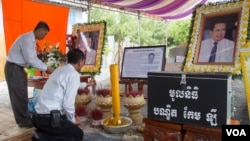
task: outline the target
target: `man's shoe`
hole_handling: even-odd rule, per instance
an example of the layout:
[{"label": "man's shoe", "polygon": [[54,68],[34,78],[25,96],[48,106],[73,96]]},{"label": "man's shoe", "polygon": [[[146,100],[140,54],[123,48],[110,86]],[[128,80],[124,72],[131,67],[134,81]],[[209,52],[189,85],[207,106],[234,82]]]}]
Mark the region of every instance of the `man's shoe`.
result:
[{"label": "man's shoe", "polygon": [[40,141],[39,135],[38,135],[37,131],[33,131],[32,134],[32,141]]},{"label": "man's shoe", "polygon": [[21,128],[30,128],[34,127],[32,123],[20,123],[18,126]]}]

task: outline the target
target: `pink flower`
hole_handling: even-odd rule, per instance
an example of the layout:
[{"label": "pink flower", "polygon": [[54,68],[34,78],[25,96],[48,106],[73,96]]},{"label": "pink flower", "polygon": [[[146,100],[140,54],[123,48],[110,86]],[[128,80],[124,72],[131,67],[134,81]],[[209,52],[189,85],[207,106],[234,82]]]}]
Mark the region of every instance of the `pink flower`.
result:
[{"label": "pink flower", "polygon": [[83,116],[87,115],[87,110],[86,106],[82,105],[78,105],[77,107],[76,105],[75,111],[77,116]]},{"label": "pink flower", "polygon": [[88,88],[87,87],[85,88],[79,88],[77,92],[78,95],[86,94],[85,95],[89,94],[89,92],[90,92]]},{"label": "pink flower", "polygon": [[101,120],[103,116],[103,114],[101,110],[96,108],[92,110],[90,114],[91,114],[92,119],[97,120]]}]

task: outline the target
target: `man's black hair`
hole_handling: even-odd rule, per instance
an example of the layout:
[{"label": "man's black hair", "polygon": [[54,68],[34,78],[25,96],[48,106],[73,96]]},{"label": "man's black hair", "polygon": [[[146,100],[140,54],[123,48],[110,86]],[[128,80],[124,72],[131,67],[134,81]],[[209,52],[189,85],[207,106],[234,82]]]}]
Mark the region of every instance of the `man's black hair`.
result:
[{"label": "man's black hair", "polygon": [[225,24],[227,28],[227,22],[226,22],[222,20],[221,20],[216,19],[212,21],[209,28],[211,31],[214,29],[216,24],[221,23]]},{"label": "man's black hair", "polygon": [[45,29],[49,31],[50,31],[50,29],[47,23],[43,21],[41,21],[36,25],[35,30],[37,30],[41,28]]},{"label": "man's black hair", "polygon": [[155,54],[153,53],[149,53],[148,56],[152,56],[150,55],[155,56]]},{"label": "man's black hair", "polygon": [[84,60],[84,53],[79,49],[72,49],[67,53],[67,57],[68,63],[76,64],[78,61],[83,60]]}]

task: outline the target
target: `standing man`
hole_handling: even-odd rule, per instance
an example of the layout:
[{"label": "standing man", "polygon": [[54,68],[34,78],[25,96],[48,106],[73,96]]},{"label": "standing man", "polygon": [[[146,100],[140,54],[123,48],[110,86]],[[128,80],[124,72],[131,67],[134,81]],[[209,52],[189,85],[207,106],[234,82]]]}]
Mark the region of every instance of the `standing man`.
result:
[{"label": "standing man", "polygon": [[40,21],[36,26],[34,30],[27,33],[21,35],[15,40],[10,49],[4,69],[6,81],[7,82],[10,99],[11,104],[14,115],[15,120],[19,127],[24,128],[28,128],[33,127],[28,110],[28,85],[27,76],[24,67],[28,67],[30,66],[45,72],[51,74],[54,68],[47,67],[47,65],[40,60],[37,56],[36,47],[36,40],[42,40],[46,36],[50,29],[46,22]]},{"label": "standing man", "polygon": [[[78,49],[71,49],[67,54],[68,63],[60,68],[58,68],[52,73],[44,86],[42,91],[38,99],[37,103],[35,107],[35,113],[32,118],[34,123],[34,125],[37,129],[37,134],[40,135],[40,140],[48,140],[59,139],[66,141],[82,141],[83,137],[83,131],[76,125],[80,122],[76,119],[75,110],[75,100],[77,93],[77,91],[80,86],[80,75],[79,73],[84,64],[84,55],[82,51]],[[96,85],[95,80],[93,80],[85,84],[86,87]]]},{"label": "standing man", "polygon": [[225,38],[226,30],[226,23],[222,21],[216,21],[211,25],[210,30],[210,39],[203,40],[201,44],[200,51],[198,59],[198,62],[208,62],[212,63],[217,62],[224,63],[233,62],[234,52],[235,42]]}]

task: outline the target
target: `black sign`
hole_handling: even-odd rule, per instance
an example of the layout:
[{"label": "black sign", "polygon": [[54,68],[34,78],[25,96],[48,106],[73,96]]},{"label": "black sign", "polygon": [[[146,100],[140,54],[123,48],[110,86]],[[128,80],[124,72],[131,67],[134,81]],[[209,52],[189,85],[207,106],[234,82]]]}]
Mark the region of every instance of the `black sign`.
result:
[{"label": "black sign", "polygon": [[231,74],[227,73],[177,73],[155,72],[148,72],[148,118],[158,120],[178,123],[185,124],[189,124],[200,125],[210,127],[220,128],[222,124],[226,124],[231,115],[231,98],[230,93],[231,85]]}]

